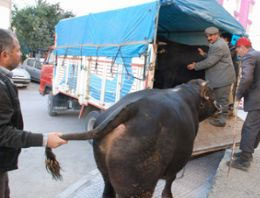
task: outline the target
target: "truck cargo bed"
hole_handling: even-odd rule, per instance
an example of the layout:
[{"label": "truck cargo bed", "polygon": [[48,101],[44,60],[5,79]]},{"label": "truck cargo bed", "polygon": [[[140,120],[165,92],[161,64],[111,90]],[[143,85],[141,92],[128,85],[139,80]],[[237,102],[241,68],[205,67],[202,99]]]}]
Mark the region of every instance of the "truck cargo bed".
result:
[{"label": "truck cargo bed", "polygon": [[235,143],[239,143],[240,139],[241,129],[243,124],[243,120],[238,117],[237,118],[233,117],[230,117],[225,127],[215,127],[210,124],[208,120],[206,120],[200,123],[199,131],[198,132],[197,137],[196,137],[193,151],[192,156],[195,156],[210,152],[215,151],[221,150],[230,147],[232,147],[235,136]]}]

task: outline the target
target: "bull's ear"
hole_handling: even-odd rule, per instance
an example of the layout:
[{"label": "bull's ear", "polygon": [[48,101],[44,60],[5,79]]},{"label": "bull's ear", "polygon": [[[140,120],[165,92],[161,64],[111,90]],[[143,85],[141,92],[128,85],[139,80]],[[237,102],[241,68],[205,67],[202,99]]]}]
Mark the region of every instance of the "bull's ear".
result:
[{"label": "bull's ear", "polygon": [[201,84],[201,88],[200,95],[201,97],[207,100],[209,100],[209,96],[207,96],[207,91],[208,87],[207,84],[208,86],[208,81],[203,81]]}]

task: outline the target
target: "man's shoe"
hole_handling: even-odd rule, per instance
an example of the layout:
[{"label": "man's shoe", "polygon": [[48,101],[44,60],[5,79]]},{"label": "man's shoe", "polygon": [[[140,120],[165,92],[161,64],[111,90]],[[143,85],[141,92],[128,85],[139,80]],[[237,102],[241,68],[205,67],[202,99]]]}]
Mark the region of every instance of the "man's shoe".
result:
[{"label": "man's shoe", "polygon": [[241,158],[237,158],[237,159],[233,161],[229,161],[226,163],[227,165],[232,167],[238,169],[245,171],[249,171],[248,170],[250,166],[250,161],[248,160],[242,160]]},{"label": "man's shoe", "polygon": [[[233,157],[236,159],[241,157],[242,151],[236,153],[234,153]],[[250,155],[247,157],[249,159],[247,160],[251,162],[253,159],[253,157],[254,156]]]},{"label": "man's shoe", "polygon": [[214,126],[219,127],[225,127],[226,123],[224,123],[217,119],[212,119],[208,121],[210,122],[209,123]]}]

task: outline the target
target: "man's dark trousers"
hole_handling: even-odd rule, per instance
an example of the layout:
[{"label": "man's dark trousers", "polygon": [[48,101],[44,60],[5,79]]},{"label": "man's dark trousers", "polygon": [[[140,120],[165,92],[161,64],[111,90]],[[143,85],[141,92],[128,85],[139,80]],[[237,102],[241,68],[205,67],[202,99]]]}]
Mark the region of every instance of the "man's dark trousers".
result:
[{"label": "man's dark trousers", "polygon": [[219,123],[226,123],[226,120],[228,116],[228,110],[229,100],[229,96],[231,89],[231,85],[230,85],[222,87],[216,88],[213,89],[213,90],[216,97],[216,100],[219,106],[220,104],[222,108],[222,112],[218,115],[216,119],[217,119],[221,122]]},{"label": "man's dark trousers", "polygon": [[10,192],[8,182],[8,176],[7,172],[4,172],[0,171],[0,198],[9,198],[10,196]]},{"label": "man's dark trousers", "polygon": [[240,149],[243,151],[251,153],[254,153],[254,149],[258,146],[260,139],[260,110],[257,110],[253,111],[249,111],[248,113],[242,129],[241,140],[240,145]]}]

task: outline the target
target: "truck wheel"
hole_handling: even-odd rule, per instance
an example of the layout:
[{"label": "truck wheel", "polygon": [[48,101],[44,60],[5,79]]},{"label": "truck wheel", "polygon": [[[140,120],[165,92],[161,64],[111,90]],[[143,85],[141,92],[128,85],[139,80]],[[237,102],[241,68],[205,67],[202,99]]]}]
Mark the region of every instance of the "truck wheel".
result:
[{"label": "truck wheel", "polygon": [[[85,130],[88,131],[93,129],[95,124],[96,120],[100,113],[99,111],[91,111],[86,115],[85,122]],[[88,140],[88,141],[91,145],[93,144],[93,140]]]},{"label": "truck wheel", "polygon": [[57,116],[57,112],[54,111],[54,96],[50,93],[48,96],[48,112],[49,116]]}]

